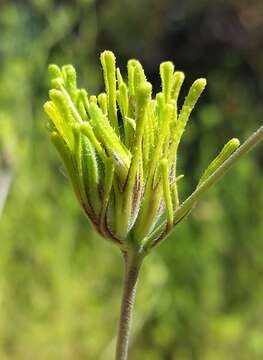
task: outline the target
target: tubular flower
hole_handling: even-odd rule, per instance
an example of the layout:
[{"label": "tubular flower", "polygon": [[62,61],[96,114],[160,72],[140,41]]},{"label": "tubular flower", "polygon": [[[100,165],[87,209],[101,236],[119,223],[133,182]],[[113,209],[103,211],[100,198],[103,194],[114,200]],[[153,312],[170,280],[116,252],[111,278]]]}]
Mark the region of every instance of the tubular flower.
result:
[{"label": "tubular flower", "polygon": [[66,65],[61,68],[55,65],[49,65],[52,87],[49,93],[50,101],[45,102],[44,109],[50,120],[48,124],[51,139],[63,161],[69,178],[78,200],[87,216],[98,232],[105,238],[115,243],[124,251],[131,247],[148,251],[168,235],[171,229],[185,217],[208,188],[221,178],[240,156],[262,139],[262,127],[237,150],[240,144],[238,139],[231,139],[203,173],[193,193],[180,205],[178,186],[183,175],[177,173],[176,165],[179,145],[190,115],[206,85],[206,80],[202,78],[198,79],[192,84],[181,109],[178,109],[178,98],[184,79],[184,72],[176,71],[172,62],[164,62],[160,64],[161,91],[153,97],[152,86],[147,80],[142,66],[138,60],[129,60],[127,66],[127,81],[116,66],[114,53],[105,50],[100,57],[104,77],[105,91],[97,96],[91,96],[83,89],[77,88],[76,71],[72,65]]}]

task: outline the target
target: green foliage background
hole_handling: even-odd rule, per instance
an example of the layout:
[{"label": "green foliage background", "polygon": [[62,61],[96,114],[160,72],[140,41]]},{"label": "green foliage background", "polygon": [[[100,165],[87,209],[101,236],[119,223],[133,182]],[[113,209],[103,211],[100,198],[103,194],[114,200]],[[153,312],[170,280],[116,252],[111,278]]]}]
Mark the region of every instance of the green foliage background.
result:
[{"label": "green foliage background", "polygon": [[[191,191],[205,165],[211,160],[229,137],[236,136],[243,140],[263,122],[263,46],[262,42],[263,20],[263,5],[261,0],[198,1],[168,0],[99,1],[87,0],[65,1],[46,0],[2,1],[0,5],[0,141],[2,162],[0,177],[8,170],[12,176],[12,184],[0,221],[0,359],[39,360],[68,359],[112,359],[113,355],[119,308],[122,274],[122,260],[118,250],[95,235],[86,220],[61,169],[61,164],[47,136],[42,105],[47,96],[48,84],[47,66],[51,61],[59,64],[72,63],[77,68],[80,84],[94,94],[103,87],[98,54],[106,48],[115,52],[123,69],[128,58],[137,57],[144,64],[149,80],[159,87],[158,64],[167,59],[174,61],[177,68],[187,73],[181,101],[193,79],[202,76],[208,77],[208,89],[199,104],[199,111],[194,112],[181,149],[181,170],[186,176],[181,188],[185,195]],[[263,357],[263,146],[244,158],[227,176],[197,207],[190,218],[179,225],[173,235],[145,262],[138,289],[130,359],[159,360],[164,359],[201,360],[259,360]]]}]

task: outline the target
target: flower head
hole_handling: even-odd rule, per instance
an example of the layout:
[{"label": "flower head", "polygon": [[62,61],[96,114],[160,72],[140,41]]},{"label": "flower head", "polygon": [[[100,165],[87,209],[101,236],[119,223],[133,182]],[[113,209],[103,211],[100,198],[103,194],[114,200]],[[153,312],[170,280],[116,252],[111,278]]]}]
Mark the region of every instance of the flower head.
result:
[{"label": "flower head", "polygon": [[192,85],[184,101],[182,108],[178,110],[178,97],[184,78],[184,73],[175,70],[172,62],[164,62],[160,65],[161,91],[154,96],[152,94],[152,86],[147,80],[142,66],[138,60],[130,60],[127,65],[127,81],[116,66],[114,53],[105,50],[100,57],[104,75],[105,91],[97,96],[91,96],[84,90],[77,87],[75,68],[71,65],[66,65],[61,68],[55,65],[49,65],[53,88],[49,91],[50,101],[45,103],[44,108],[50,119],[49,124],[50,136],[62,159],[76,195],[87,216],[101,235],[117,244],[124,250],[131,246],[142,247],[149,249],[159,242],[181,219],[187,215],[202,193],[223,174],[222,165],[239,146],[239,141],[235,139],[230,140],[219,154],[211,163],[202,175],[194,193],[180,206],[178,187],[183,176],[177,173],[176,167],[178,148],[190,115],[198,99],[206,86],[206,80],[202,78],[196,80]]}]

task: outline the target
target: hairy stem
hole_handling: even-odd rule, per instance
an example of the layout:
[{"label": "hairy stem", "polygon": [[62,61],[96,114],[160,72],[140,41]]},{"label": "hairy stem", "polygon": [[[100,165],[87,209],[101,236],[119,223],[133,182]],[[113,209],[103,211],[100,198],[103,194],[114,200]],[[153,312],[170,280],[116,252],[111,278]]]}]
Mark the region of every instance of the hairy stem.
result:
[{"label": "hairy stem", "polygon": [[129,250],[124,253],[124,262],[125,268],[122,300],[118,335],[116,351],[116,360],[127,360],[128,351],[129,337],[131,325],[133,308],[135,300],[136,291],[136,287],[139,273],[143,258],[142,254]]}]

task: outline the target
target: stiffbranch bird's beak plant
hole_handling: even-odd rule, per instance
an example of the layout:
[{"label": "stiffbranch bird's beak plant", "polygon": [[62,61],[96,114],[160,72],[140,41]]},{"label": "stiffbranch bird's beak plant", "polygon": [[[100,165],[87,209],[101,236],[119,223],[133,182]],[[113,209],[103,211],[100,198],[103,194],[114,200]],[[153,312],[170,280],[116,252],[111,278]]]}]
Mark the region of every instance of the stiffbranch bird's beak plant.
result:
[{"label": "stiffbranch bird's beak plant", "polygon": [[119,247],[124,256],[125,270],[123,295],[116,354],[116,360],[127,359],[128,340],[137,280],[140,268],[144,258],[171,232],[180,221],[190,213],[194,206],[210,187],[216,183],[237,161],[244,154],[263,139],[263,127],[261,127],[240,146],[239,140],[235,138],[228,141],[221,151],[205,170],[193,192],[184,202],[180,203],[178,189],[183,175],[177,173],[177,165],[178,148],[189,117],[206,84],[205,78],[197,79],[192,85],[184,101],[182,108],[178,109],[177,101],[184,78],[184,72],[176,71],[172,62],[164,62],[160,64],[161,91],[153,97],[152,86],[147,80],[142,66],[139,61],[133,59],[127,62],[127,80],[116,67],[114,53],[105,50],[100,57],[104,75],[105,91],[97,96],[90,95],[83,89],[77,88],[75,68],[68,64],[60,68],[54,64],[49,66],[53,89],[49,91],[50,101],[45,103],[44,108],[50,119],[48,126],[51,140],[60,154],[77,198],[85,213],[99,234]]}]

